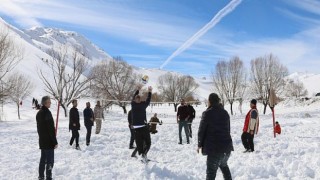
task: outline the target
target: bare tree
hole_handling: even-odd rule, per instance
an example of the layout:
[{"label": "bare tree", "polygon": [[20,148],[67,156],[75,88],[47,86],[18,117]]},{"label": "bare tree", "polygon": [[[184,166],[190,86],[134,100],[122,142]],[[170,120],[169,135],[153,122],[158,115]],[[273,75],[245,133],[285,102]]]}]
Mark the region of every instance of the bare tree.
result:
[{"label": "bare tree", "polygon": [[[51,70],[51,72],[44,72],[41,68],[39,71],[39,75],[46,88],[45,90],[51,95],[58,101],[59,101],[62,108],[64,109],[65,117],[67,117],[67,108],[71,103],[73,99],[77,99],[83,96],[87,96],[87,91],[90,87],[89,88],[89,83],[92,77],[85,77],[84,74],[88,69],[88,62],[87,58],[77,51],[72,48],[70,49],[65,46],[61,46],[56,49],[53,48],[48,51],[48,54],[53,58],[47,61],[49,62],[47,63]],[[50,79],[51,76],[54,79]]]},{"label": "bare tree", "polygon": [[188,97],[193,96],[193,94],[198,87],[199,86],[195,81],[193,77],[189,76],[180,76],[176,74],[170,73],[169,72],[159,77],[158,82],[158,88],[160,92],[164,99],[164,100],[174,102],[174,107],[175,113],[177,110],[178,102],[180,99]]},{"label": "bare tree", "polygon": [[7,74],[8,73],[23,59],[24,55],[24,49],[16,44],[10,36],[8,30],[6,29],[1,29],[0,32],[0,85],[1,83],[0,92],[0,100],[3,104],[5,98],[9,96],[8,95],[7,93],[10,88],[10,86],[5,79],[4,79]]},{"label": "bare tree", "polygon": [[293,81],[295,80],[288,80],[286,83],[286,88],[285,86],[286,94],[286,95],[290,97],[294,97],[298,98],[299,97],[305,96],[309,93],[308,92],[305,88],[302,82],[299,80]]},{"label": "bare tree", "polygon": [[282,93],[284,89],[285,83],[284,84],[284,79],[288,74],[288,70],[285,66],[280,63],[277,57],[272,54],[269,54],[264,56],[256,58],[251,61],[251,71],[252,87],[253,93],[255,93],[259,100],[261,100],[264,106],[264,115],[266,112],[266,108],[269,103],[269,101],[270,89],[274,89],[276,94]]},{"label": "bare tree", "polygon": [[139,75],[133,72],[132,67],[128,64],[120,57],[116,57],[109,61],[110,62],[105,61],[100,63],[93,67],[91,74],[93,78],[91,88],[96,97],[102,98],[106,100],[113,100],[113,103],[123,108],[124,113],[127,113],[126,107],[129,103],[123,101],[131,101],[132,99],[133,91],[139,82]]},{"label": "bare tree", "polygon": [[12,102],[14,102],[17,107],[18,113],[18,117],[20,120],[20,106],[23,100],[31,94],[34,89],[34,87],[32,83],[29,78],[24,75],[20,74],[13,74],[9,76],[8,81],[11,87],[9,97]]},{"label": "bare tree", "polygon": [[240,98],[242,98],[243,92],[244,94],[245,89],[242,87],[246,80],[246,74],[245,69],[243,63],[240,59],[240,58],[236,56],[237,57],[233,57],[228,61],[219,61],[215,67],[215,71],[212,76],[213,80],[213,83],[214,87],[218,92],[223,101],[227,101],[230,105],[231,114],[233,115],[233,103]]}]

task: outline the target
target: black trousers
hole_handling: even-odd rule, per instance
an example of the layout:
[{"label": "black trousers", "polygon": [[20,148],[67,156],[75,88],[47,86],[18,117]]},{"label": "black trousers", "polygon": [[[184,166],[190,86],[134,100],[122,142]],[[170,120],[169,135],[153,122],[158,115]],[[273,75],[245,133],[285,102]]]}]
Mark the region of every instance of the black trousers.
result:
[{"label": "black trousers", "polygon": [[228,153],[216,153],[212,155],[208,155],[207,158],[207,165],[206,176],[206,180],[214,180],[216,177],[216,173],[219,167],[222,172],[223,176],[225,180],[232,180],[231,172],[230,171],[227,162],[229,158],[231,153],[230,152]]},{"label": "black trousers", "polygon": [[241,137],[243,145],[245,149],[254,151],[254,143],[253,141],[254,137],[254,133],[252,136],[250,133],[244,132],[243,133]]},{"label": "black trousers", "polygon": [[139,155],[147,155],[148,152],[151,146],[151,139],[149,129],[146,125],[145,127],[135,129],[135,139]]},{"label": "black trousers", "polygon": [[130,126],[129,126],[131,137],[130,135],[130,140],[129,147],[133,147],[134,142],[135,138],[135,130],[130,128]]},{"label": "black trousers", "polygon": [[76,141],[76,147],[80,146],[79,145],[79,134],[78,130],[72,130],[72,136],[70,140],[70,145],[72,145],[74,141],[75,139]]},{"label": "black trousers", "polygon": [[90,144],[91,134],[92,130],[92,126],[90,125],[88,126],[86,126],[87,131],[86,138],[86,144]]},{"label": "black trousers", "polygon": [[39,166],[39,179],[44,179],[44,172],[46,169],[46,179],[51,180],[52,178],[52,170],[54,163],[54,149],[41,149],[41,154]]}]

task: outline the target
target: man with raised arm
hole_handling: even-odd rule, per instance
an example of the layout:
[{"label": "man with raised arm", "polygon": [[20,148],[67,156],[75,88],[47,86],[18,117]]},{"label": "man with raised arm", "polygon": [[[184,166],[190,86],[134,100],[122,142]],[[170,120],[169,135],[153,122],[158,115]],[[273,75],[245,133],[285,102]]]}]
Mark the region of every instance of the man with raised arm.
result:
[{"label": "man with raised arm", "polygon": [[132,108],[131,107],[132,119],[132,128],[134,128],[135,132],[135,138],[138,151],[139,155],[141,155],[142,159],[142,160],[145,164],[148,161],[147,156],[147,154],[150,148],[151,144],[151,139],[148,126],[147,123],[146,113],[146,109],[150,104],[152,91],[152,87],[150,85],[148,88],[148,93],[146,101],[141,101],[141,98],[139,94],[139,90],[141,90],[142,86],[138,86],[138,87],[133,97],[131,104]]}]

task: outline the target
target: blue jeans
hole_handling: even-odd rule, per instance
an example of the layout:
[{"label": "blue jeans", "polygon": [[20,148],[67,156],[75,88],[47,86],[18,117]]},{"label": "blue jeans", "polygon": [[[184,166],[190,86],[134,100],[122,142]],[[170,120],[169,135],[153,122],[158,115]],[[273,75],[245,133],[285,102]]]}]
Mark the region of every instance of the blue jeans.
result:
[{"label": "blue jeans", "polygon": [[217,171],[219,167],[222,172],[223,176],[225,180],[232,180],[231,173],[228,166],[227,162],[230,156],[231,152],[227,153],[216,153],[212,155],[208,155],[207,157],[207,161],[206,180],[214,180],[216,176],[216,173]]},{"label": "blue jeans", "polygon": [[189,142],[189,132],[188,121],[182,120],[180,120],[179,123],[179,143],[182,143],[182,138],[181,131],[182,133],[182,128],[184,128],[186,136],[187,142],[188,144]]},{"label": "blue jeans", "polygon": [[44,179],[44,172],[46,169],[46,179],[52,179],[52,171],[54,163],[54,149],[41,149],[41,156],[39,166],[39,179],[42,178]]}]

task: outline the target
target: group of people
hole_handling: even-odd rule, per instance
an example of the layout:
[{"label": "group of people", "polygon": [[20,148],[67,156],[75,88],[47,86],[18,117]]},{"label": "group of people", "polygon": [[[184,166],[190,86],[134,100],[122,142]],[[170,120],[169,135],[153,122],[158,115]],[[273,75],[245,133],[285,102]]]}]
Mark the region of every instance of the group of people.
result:
[{"label": "group of people", "polygon": [[[32,103],[32,107],[35,109],[39,110],[41,108],[40,104],[39,104],[37,99],[33,98]],[[22,106],[22,102],[21,100],[21,104]]]},{"label": "group of people", "polygon": [[178,107],[177,114],[177,122],[179,125],[179,144],[182,144],[182,129],[183,127],[185,132],[187,143],[188,144],[190,143],[189,138],[192,138],[192,125],[191,127],[194,117],[195,119],[196,113],[196,112],[192,105],[188,103],[189,104],[185,103],[185,99],[181,99],[180,101],[181,105]]},{"label": "group of people", "polygon": [[[86,145],[89,146],[91,137],[92,126],[94,126],[94,121],[96,124],[96,129],[95,134],[99,134],[101,130],[102,121],[104,118],[103,108],[101,106],[100,101],[97,101],[97,103],[93,111],[91,107],[90,101],[86,103],[86,107],[83,112],[84,122],[87,131],[86,136]],[[78,104],[77,100],[73,100],[72,103],[73,107],[70,109],[69,116],[69,132],[71,129],[72,133],[72,136],[70,140],[70,146],[72,146],[74,142],[75,139],[76,143],[75,149],[80,150],[79,142],[79,138],[80,122],[79,112],[77,108]]]},{"label": "group of people", "polygon": [[[54,163],[54,149],[58,148],[58,143],[56,137],[54,122],[53,117],[49,109],[51,106],[51,101],[49,96],[44,96],[41,101],[42,106],[38,112],[36,116],[37,126],[37,130],[39,137],[39,147],[41,150],[41,155],[39,165],[39,180],[52,180],[52,170]],[[86,145],[89,146],[90,144],[91,131],[95,121],[96,123],[96,134],[99,134],[101,129],[101,123],[104,118],[103,109],[100,104],[100,101],[97,101],[96,107],[92,110],[89,102],[86,103],[86,107],[83,112],[84,118],[84,124],[87,130],[86,139]],[[77,100],[73,100],[72,103],[73,107],[70,109],[69,116],[69,128],[72,132],[72,136],[70,140],[70,146],[72,146],[75,140],[76,144],[76,149],[80,150],[79,141],[80,119],[79,112],[77,108],[78,104]],[[46,172],[46,177],[44,173],[44,172]]]},{"label": "group of people", "polygon": [[[208,106],[207,111],[203,111],[198,131],[198,152],[207,156],[207,162],[206,179],[215,179],[217,170],[219,167],[223,174],[224,179],[232,179],[231,173],[227,163],[232,151],[234,151],[233,144],[230,132],[230,117],[227,111],[221,106],[219,97],[216,93],[211,93],[208,98]],[[131,102],[131,109],[128,114],[128,120],[131,136],[129,147],[131,149],[135,148],[134,153],[138,152],[142,162],[146,163],[149,161],[147,157],[151,144],[151,140],[150,133],[157,133],[156,125],[161,123],[157,117],[156,112],[148,124],[145,110],[150,104],[152,92],[152,87],[148,86],[148,94],[146,100],[142,101],[139,92],[143,86],[138,86]],[[39,139],[39,144],[41,151],[41,156],[39,166],[39,179],[44,179],[44,173],[46,169],[46,179],[52,179],[52,170],[54,162],[54,149],[58,147],[58,143],[56,138],[53,118],[49,109],[51,104],[50,97],[46,96],[41,99],[42,106],[36,116]],[[254,151],[254,134],[258,134],[259,122],[259,114],[256,106],[257,102],[254,98],[250,103],[251,108],[247,114],[245,120],[243,130],[241,137],[244,148],[246,153]],[[182,99],[181,104],[178,108],[177,115],[177,122],[179,125],[179,144],[182,144],[182,139],[181,132],[184,127],[187,143],[189,143],[189,137],[192,137],[191,123],[195,116],[195,111],[193,107],[189,105]],[[86,107],[83,112],[85,125],[87,129],[86,144],[90,144],[91,129],[95,120],[97,126],[96,130],[96,134],[100,133],[101,125],[101,120],[104,119],[102,108],[99,101],[93,111],[90,107],[90,103],[86,102]],[[79,116],[77,99],[72,101],[73,106],[70,110],[70,114],[69,129],[72,130],[72,136],[70,142],[71,146],[76,139],[76,148],[79,149],[79,135],[78,130],[80,130]],[[277,121],[275,128],[280,135],[281,129]],[[134,140],[136,143],[136,148],[133,146]]]}]

